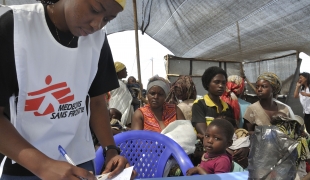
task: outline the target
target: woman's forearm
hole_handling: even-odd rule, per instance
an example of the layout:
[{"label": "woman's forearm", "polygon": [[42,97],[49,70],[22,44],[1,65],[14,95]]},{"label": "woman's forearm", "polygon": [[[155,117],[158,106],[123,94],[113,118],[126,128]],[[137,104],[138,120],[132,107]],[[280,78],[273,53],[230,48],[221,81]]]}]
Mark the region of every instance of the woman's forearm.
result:
[{"label": "woman's forearm", "polygon": [[[90,103],[91,116],[90,117],[90,125],[95,134],[99,141],[102,147],[105,147],[109,145],[115,145],[111,128],[108,111],[104,99],[104,97],[105,96],[101,95],[96,97],[91,98]],[[117,155],[117,152],[110,149],[107,153],[107,159]]]},{"label": "woman's forearm", "polygon": [[36,175],[39,176],[42,172],[45,166],[51,159],[34,147],[22,137],[10,122],[3,114],[3,107],[0,107],[0,152],[5,155],[12,159],[29,170]]},{"label": "woman's forearm", "polygon": [[299,98],[299,92],[300,86],[296,86],[294,93],[294,98]]}]

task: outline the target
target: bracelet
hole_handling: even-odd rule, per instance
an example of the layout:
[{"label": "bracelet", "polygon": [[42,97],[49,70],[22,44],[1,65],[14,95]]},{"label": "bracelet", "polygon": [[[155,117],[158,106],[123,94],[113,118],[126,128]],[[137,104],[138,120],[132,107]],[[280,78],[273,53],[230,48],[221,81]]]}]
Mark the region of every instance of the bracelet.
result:
[{"label": "bracelet", "polygon": [[115,149],[117,152],[118,154],[118,156],[121,152],[120,148],[114,145],[109,145],[103,148],[103,156],[106,157],[106,154],[108,150]]}]

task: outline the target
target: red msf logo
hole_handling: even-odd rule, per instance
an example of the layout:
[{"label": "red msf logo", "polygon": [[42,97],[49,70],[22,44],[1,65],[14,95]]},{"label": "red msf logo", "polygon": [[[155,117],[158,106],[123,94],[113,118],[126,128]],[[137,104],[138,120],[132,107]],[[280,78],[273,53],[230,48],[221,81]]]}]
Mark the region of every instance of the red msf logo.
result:
[{"label": "red msf logo", "polygon": [[58,107],[61,104],[63,104],[74,100],[74,94],[70,95],[71,91],[72,90],[68,87],[66,82],[62,82],[57,84],[49,85],[52,81],[52,77],[49,75],[45,78],[45,82],[48,86],[42,89],[28,93],[28,97],[25,104],[25,111],[35,111],[34,114],[36,116],[43,116],[54,112],[55,111],[54,107]]}]

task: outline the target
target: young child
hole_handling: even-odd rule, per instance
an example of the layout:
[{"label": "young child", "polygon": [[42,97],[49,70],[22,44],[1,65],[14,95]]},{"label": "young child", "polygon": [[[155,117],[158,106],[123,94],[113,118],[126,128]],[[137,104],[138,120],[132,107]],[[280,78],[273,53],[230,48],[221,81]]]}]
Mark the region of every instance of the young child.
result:
[{"label": "young child", "polygon": [[110,120],[115,119],[120,121],[122,116],[122,114],[118,109],[114,108],[110,108],[109,110]]},{"label": "young child", "polygon": [[215,119],[207,127],[203,141],[203,144],[206,151],[202,156],[201,163],[197,166],[188,170],[186,174],[188,176],[194,174],[210,174],[223,173],[230,172],[232,167],[232,157],[226,152],[226,148],[230,147],[233,143],[232,139],[234,132],[234,128],[230,122],[224,119]]},{"label": "young child", "polygon": [[113,135],[120,133],[123,129],[123,126],[120,121],[122,117],[122,113],[118,110],[115,108],[110,108],[109,111],[110,118],[110,122],[112,130]]},{"label": "young child", "polygon": [[[232,145],[228,148],[226,149],[229,154],[232,155],[234,163],[234,166],[233,171],[241,171],[248,166],[248,159],[247,155],[249,151],[250,142],[249,135],[248,131],[242,128],[238,128],[236,121],[236,120],[230,117],[225,116],[221,116],[217,118],[221,118],[224,119],[228,121],[233,125],[234,129],[233,141]],[[246,154],[246,156],[242,155],[245,154]],[[245,151],[244,153],[242,152]]]}]

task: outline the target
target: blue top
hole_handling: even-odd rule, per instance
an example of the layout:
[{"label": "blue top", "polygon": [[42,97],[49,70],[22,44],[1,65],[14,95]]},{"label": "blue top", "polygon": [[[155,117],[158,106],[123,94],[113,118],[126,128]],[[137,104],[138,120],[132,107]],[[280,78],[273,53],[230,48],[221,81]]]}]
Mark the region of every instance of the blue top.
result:
[{"label": "blue top", "polygon": [[239,127],[242,128],[244,123],[243,117],[246,110],[249,105],[250,105],[252,104],[242,99],[238,98],[238,102],[240,106],[240,120]]}]

